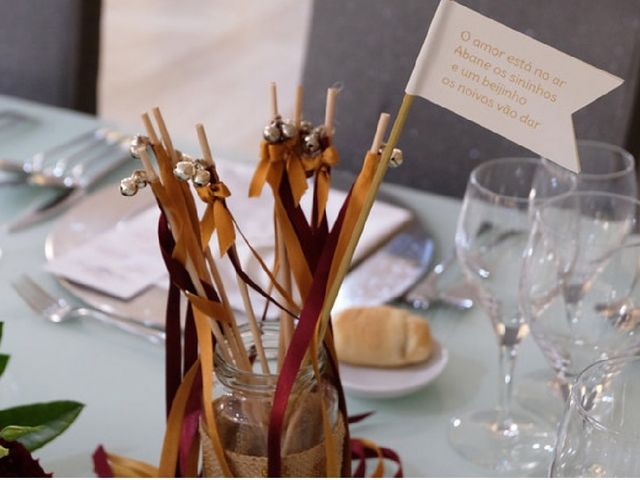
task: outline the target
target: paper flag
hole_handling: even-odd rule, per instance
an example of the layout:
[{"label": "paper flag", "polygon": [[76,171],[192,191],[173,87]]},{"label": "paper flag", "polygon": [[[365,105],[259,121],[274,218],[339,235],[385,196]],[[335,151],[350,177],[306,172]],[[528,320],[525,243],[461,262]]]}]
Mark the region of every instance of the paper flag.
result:
[{"label": "paper flag", "polygon": [[501,24],[451,0],[441,0],[428,32],[406,89],[407,94],[420,96],[454,112],[573,171],[579,171],[579,163],[571,114],[622,84],[623,80]]}]

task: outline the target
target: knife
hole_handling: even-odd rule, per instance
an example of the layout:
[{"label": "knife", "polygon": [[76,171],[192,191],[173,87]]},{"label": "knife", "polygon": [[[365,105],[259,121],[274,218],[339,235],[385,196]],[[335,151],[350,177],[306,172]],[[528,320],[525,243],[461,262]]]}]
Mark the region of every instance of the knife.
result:
[{"label": "knife", "polygon": [[426,273],[433,257],[434,243],[422,226],[416,220],[398,233],[388,242],[374,253],[358,264],[345,278],[336,299],[333,311],[337,311],[354,306],[367,306],[378,305],[392,301],[400,297]]}]

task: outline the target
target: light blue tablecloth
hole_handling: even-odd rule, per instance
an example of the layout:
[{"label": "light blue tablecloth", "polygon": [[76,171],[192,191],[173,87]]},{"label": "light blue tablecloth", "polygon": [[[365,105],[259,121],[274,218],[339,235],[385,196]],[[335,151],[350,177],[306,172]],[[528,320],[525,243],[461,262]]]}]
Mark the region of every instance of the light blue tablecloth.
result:
[{"label": "light blue tablecloth", "polygon": [[[59,476],[92,476],[91,452],[102,443],[109,451],[157,464],[164,428],[164,361],[162,348],[114,329],[89,321],[55,325],[36,316],[12,290],[10,282],[23,272],[28,272],[55,292],[66,294],[53,278],[41,270],[44,260],[44,241],[55,219],[16,234],[0,233],[0,319],[5,325],[0,351],[11,354],[9,366],[0,381],[0,407],[59,399],[72,399],[85,403],[86,407],[74,425],[60,437],[36,453],[45,468]],[[447,435],[450,417],[458,414],[495,405],[497,397],[498,349],[489,321],[478,308],[466,313],[437,308],[427,313],[434,334],[449,350],[449,362],[443,374],[429,386],[407,397],[389,400],[347,399],[350,414],[372,410],[377,413],[352,429],[352,435],[367,438],[394,449],[402,456],[406,476],[492,476],[494,472],[478,469],[457,455],[448,444]],[[95,118],[0,96],[0,110],[15,109],[33,118],[34,122],[15,129],[0,131],[0,156],[24,158],[99,124]],[[413,209],[435,238],[437,256],[445,255],[451,247],[460,203],[456,200],[395,186],[384,186],[391,197]],[[11,218],[42,193],[34,187],[0,187],[0,225]],[[515,379],[516,386],[523,373],[545,368],[544,360],[531,338],[523,342]],[[111,176],[105,183],[114,181],[133,169],[133,162]],[[176,145],[186,151],[195,151],[193,138],[190,143]],[[411,162],[421,160],[412,156],[401,168],[411,168]]]}]

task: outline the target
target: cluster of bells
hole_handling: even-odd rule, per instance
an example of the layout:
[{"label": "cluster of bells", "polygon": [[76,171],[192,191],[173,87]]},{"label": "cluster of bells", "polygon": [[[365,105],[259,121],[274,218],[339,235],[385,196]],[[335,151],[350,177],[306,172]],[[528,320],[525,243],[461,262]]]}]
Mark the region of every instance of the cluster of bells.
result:
[{"label": "cluster of bells", "polygon": [[[211,174],[203,159],[194,159],[188,155],[176,150],[177,155],[180,159],[176,164],[173,171],[174,175],[179,179],[185,181],[192,181],[196,187],[203,187],[210,184],[211,180]],[[123,196],[133,196],[141,189],[148,185],[147,173],[143,170],[135,170],[132,175],[121,180],[120,185],[120,191]],[[147,148],[149,144],[149,139],[141,135],[136,135],[132,141],[130,147],[130,152],[133,158],[140,158],[139,150]]]},{"label": "cluster of bells", "polygon": [[263,131],[263,138],[268,142],[273,144],[283,142],[293,138],[299,135],[302,139],[303,152],[313,158],[322,152],[322,138],[326,135],[324,126],[319,126],[315,127],[308,121],[302,121],[298,128],[291,120],[283,120],[279,116],[266,125]]},{"label": "cluster of bells", "polygon": [[[283,120],[278,116],[266,126],[263,131],[263,138],[268,142],[274,144],[283,142],[296,137],[299,134],[302,138],[302,144],[304,152],[311,157],[315,157],[322,152],[322,138],[326,136],[325,127],[321,126],[314,127],[309,121],[301,121],[299,128],[289,120]],[[391,167],[397,167],[401,165],[403,161],[403,154],[400,149],[394,148],[391,155],[389,163]]]},{"label": "cluster of bells", "polygon": [[[120,185],[120,193],[125,196],[133,196],[141,189],[148,185],[148,180],[146,172],[143,170],[135,170],[130,177],[127,177],[121,180]],[[141,135],[136,135],[132,140],[129,149],[130,154],[134,158],[140,158],[139,150],[146,149],[150,143],[149,138]]]}]

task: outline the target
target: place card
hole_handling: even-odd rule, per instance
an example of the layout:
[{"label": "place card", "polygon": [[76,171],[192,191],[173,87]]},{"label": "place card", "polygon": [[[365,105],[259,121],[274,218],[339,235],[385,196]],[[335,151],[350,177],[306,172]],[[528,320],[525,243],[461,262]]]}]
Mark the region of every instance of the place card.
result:
[{"label": "place card", "polygon": [[119,299],[128,300],[140,293],[165,275],[165,266],[159,250],[158,241],[155,233],[158,216],[157,208],[152,208],[118,224],[104,233],[48,262],[45,268],[52,273]]}]

